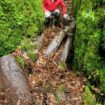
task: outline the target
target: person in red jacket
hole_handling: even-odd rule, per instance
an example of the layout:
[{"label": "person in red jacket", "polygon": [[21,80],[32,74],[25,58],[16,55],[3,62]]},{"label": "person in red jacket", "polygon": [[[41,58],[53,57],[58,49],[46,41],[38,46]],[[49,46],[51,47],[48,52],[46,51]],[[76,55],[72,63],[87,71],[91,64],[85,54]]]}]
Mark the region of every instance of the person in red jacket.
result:
[{"label": "person in red jacket", "polygon": [[[67,15],[67,11],[66,4],[65,6],[64,0],[43,0],[43,8],[45,16],[45,22],[46,24],[50,22],[52,14],[53,16],[54,14],[55,18],[59,19],[61,13],[62,13],[64,20],[68,21],[69,20],[70,20],[68,13]],[[61,11],[60,13],[59,7],[61,7]]]}]

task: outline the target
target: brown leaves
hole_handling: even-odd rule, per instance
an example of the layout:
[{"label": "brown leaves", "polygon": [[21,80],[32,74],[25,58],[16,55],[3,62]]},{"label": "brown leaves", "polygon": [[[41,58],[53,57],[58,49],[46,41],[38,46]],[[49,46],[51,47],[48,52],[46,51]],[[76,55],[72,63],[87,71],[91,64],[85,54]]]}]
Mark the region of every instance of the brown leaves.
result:
[{"label": "brown leaves", "polygon": [[45,34],[43,48],[38,52],[39,57],[36,63],[34,64],[33,73],[29,78],[29,82],[32,88],[32,92],[34,99],[35,100],[36,100],[34,105],[80,105],[80,104],[82,101],[82,94],[84,86],[84,82],[82,77],[77,77],[77,75],[71,71],[67,70],[67,67],[63,72],[61,69],[58,65],[59,58],[63,48],[63,45],[60,47],[59,48],[52,58],[50,58],[50,59],[44,56],[42,52],[45,50],[46,46],[52,39],[55,33],[50,31],[53,31],[49,28],[44,31]]},{"label": "brown leaves", "polygon": [[[30,85],[32,95],[33,105],[80,105],[82,101],[82,94],[84,90],[84,79],[82,76],[78,77],[75,73],[67,69],[66,64],[58,64],[59,59],[64,47],[64,43],[61,43],[61,45],[56,52],[51,58],[47,58],[47,57],[43,55],[43,52],[46,48],[52,39],[55,37],[56,33],[60,31],[59,27],[58,29],[57,27],[56,30],[52,30],[49,26],[47,29],[46,28],[43,34],[44,36],[43,42],[43,46],[38,53],[38,60],[34,63],[29,60],[31,59],[27,59],[25,63],[25,67],[26,69],[30,69],[31,67],[32,72],[27,78]],[[16,52],[16,56],[21,56],[23,55],[20,49],[19,48]],[[61,69],[63,68],[64,70]]]}]

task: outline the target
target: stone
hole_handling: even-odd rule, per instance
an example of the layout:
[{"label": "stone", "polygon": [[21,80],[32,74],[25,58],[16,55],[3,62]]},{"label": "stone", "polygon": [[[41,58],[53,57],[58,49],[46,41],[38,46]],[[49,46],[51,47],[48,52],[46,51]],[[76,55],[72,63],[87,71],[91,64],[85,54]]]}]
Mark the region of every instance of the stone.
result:
[{"label": "stone", "polygon": [[31,96],[28,84],[26,79],[23,73],[23,71],[21,67],[19,66],[15,60],[15,58],[11,55],[6,55],[0,58],[0,91],[3,91],[6,95],[7,93],[7,100],[10,100],[8,101],[12,100],[14,102],[11,102],[11,105],[13,104],[16,105],[16,103],[19,103],[19,105],[23,105],[25,103],[30,103],[31,101]]}]

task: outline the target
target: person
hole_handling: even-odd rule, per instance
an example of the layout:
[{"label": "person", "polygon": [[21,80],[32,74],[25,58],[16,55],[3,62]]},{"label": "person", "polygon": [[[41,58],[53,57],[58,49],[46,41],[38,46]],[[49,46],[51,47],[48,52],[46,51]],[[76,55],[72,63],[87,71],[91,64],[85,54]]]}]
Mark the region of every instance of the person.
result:
[{"label": "person", "polygon": [[[49,25],[48,24],[50,23],[52,15],[53,17],[54,15],[54,19],[55,17],[58,21],[60,17],[61,12],[62,14],[62,15],[64,19],[64,25],[68,25],[67,24],[70,19],[69,15],[67,14],[67,10],[66,6],[64,2],[64,0],[43,0],[43,9],[45,17],[45,24]],[[59,7],[61,7],[61,11],[60,11]]]}]

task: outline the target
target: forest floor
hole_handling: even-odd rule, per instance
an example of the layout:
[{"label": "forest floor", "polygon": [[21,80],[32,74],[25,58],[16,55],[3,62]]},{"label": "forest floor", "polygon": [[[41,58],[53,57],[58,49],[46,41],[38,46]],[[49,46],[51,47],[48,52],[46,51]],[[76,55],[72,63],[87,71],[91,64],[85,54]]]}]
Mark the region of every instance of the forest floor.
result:
[{"label": "forest floor", "polygon": [[84,84],[86,81],[86,79],[85,78],[81,76],[79,77],[71,70],[66,67],[61,67],[63,66],[62,64],[58,64],[59,59],[61,52],[62,54],[63,46],[63,42],[62,44],[57,51],[53,56],[53,57],[49,59],[45,57],[43,53],[46,48],[51,41],[54,37],[60,30],[59,28],[55,30],[54,30],[49,27],[49,28],[46,29],[43,34],[44,34],[43,46],[38,53],[39,57],[37,61],[34,65],[33,73],[29,76],[28,80],[32,90],[33,102],[34,100],[33,105],[82,105],[83,101],[83,94],[82,94],[84,90]]},{"label": "forest floor", "polygon": [[[24,73],[28,82],[30,87],[30,91],[32,96],[32,101],[31,105],[85,105],[83,99],[84,101],[84,94],[83,96],[85,84],[86,82],[86,78],[81,75],[79,75],[74,72],[69,68],[71,67],[67,67],[66,64],[59,63],[59,59],[62,52],[63,51],[64,43],[62,43],[56,52],[51,58],[47,58],[43,53],[45,49],[46,49],[48,45],[54,37],[61,29],[60,28],[56,28],[54,31],[51,27],[49,27],[45,29],[43,33],[44,37],[43,42],[43,47],[37,52],[38,58],[36,62],[31,62],[29,58],[27,60],[27,57],[24,57],[26,63],[25,64],[25,68]],[[7,94],[0,93],[0,105],[12,105],[12,96],[10,101],[9,99],[8,101]],[[23,52],[20,50],[22,49],[18,49],[12,54],[16,57],[17,56],[22,56],[23,58]]]},{"label": "forest floor", "polygon": [[[44,35],[44,38],[42,43],[43,47],[39,50],[38,51],[36,50],[38,57],[37,61],[35,62],[33,62],[28,58],[26,56],[24,57],[25,61],[25,68],[24,73],[29,84],[32,97],[32,103],[29,105],[85,105],[84,100],[84,91],[86,80],[86,79],[83,75],[79,75],[75,72],[71,70],[71,67],[68,67],[65,63],[61,63],[60,64],[59,59],[64,47],[64,40],[56,52],[51,58],[47,58],[43,53],[56,34],[62,29],[60,28],[56,28],[54,31],[51,27],[47,27],[42,34]],[[8,101],[6,97],[8,95],[1,93],[0,94],[0,105],[11,105],[12,100],[9,100],[9,102],[6,101]],[[20,50],[22,49],[18,49],[12,54],[16,57],[17,56],[23,57],[24,56],[22,51]]]},{"label": "forest floor", "polygon": [[[26,69],[28,70],[32,70],[30,74],[28,72],[26,76],[30,86],[30,90],[32,95],[32,105],[84,105],[83,100],[83,94],[86,81],[86,80],[82,75],[78,75],[70,69],[71,68],[64,65],[66,64],[60,64],[59,61],[60,55],[62,52],[64,43],[62,43],[58,50],[56,52],[52,57],[48,59],[43,53],[46,48],[51,41],[54,37],[54,36],[62,29],[58,28],[54,30],[50,28],[52,27],[47,27],[43,33],[44,37],[43,42],[43,47],[37,52],[38,58],[38,59],[35,63],[31,63],[30,60],[25,60],[27,61],[26,65]],[[15,52],[16,57],[17,56],[22,56],[21,53],[17,53],[20,51]]]}]

